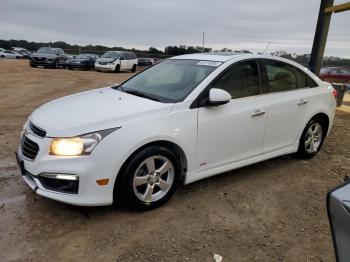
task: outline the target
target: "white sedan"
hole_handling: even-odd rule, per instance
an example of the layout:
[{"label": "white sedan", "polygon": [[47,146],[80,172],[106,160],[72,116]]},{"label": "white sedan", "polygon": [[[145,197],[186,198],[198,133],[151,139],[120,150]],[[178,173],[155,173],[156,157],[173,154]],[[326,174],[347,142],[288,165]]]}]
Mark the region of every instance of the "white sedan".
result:
[{"label": "white sedan", "polygon": [[141,72],[118,86],[107,87],[70,96],[47,103],[34,111],[24,126],[17,156],[24,180],[39,195],[67,203],[78,205],[108,205],[119,201],[128,207],[138,209],[152,209],[164,203],[174,194],[179,184],[186,184],[230,170],[286,154],[296,153],[300,158],[310,158],[317,154],[331,128],[336,106],[336,93],[330,84],[322,81],[303,66],[282,58],[250,54],[231,54],[210,53],[179,56],[165,60]]},{"label": "white sedan", "polygon": [[14,51],[8,50],[0,50],[0,58],[17,59],[25,58],[23,57],[25,56],[21,54]]}]

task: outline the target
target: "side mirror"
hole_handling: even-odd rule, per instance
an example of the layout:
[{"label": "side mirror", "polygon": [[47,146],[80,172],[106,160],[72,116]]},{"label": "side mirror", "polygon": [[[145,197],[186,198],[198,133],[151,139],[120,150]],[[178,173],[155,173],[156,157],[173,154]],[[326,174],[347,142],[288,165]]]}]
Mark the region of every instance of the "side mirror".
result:
[{"label": "side mirror", "polygon": [[350,182],[348,177],[345,177],[346,182],[332,190],[328,192],[327,197],[327,210],[333,241],[336,261],[340,262],[344,262],[349,261],[350,253],[350,248],[349,250],[350,242]]},{"label": "side mirror", "polygon": [[210,88],[208,103],[211,106],[216,106],[225,104],[229,102],[232,98],[230,94],[226,91],[222,89],[212,88],[211,90]]}]

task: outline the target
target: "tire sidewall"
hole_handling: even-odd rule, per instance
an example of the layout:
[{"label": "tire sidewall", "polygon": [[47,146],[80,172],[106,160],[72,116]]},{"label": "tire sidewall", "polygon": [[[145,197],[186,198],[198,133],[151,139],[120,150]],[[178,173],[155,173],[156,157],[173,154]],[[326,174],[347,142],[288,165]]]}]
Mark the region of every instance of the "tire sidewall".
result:
[{"label": "tire sidewall", "polygon": [[114,71],[115,72],[117,73],[120,72],[120,64],[117,64]]},{"label": "tire sidewall", "polygon": [[[304,129],[302,134],[300,138],[298,151],[297,153],[299,157],[304,158],[310,158],[316,155],[320,150],[322,146],[326,135],[328,130],[326,130],[326,125],[323,119],[319,118],[314,118],[310,120]],[[322,128],[322,137],[321,142],[318,148],[315,152],[311,153],[307,152],[305,148],[305,141],[306,135],[311,125],[315,123],[317,123],[321,124]]]},{"label": "tire sidewall", "polygon": [[[180,174],[181,170],[180,165],[175,154],[166,148],[158,146],[154,146],[142,150],[134,155],[130,159],[123,170],[119,174],[120,177],[116,179],[115,192],[114,197],[116,202],[121,201],[121,204],[131,209],[142,210],[149,210],[157,207],[167,202],[170,198],[175,192],[177,188],[179,182]],[[165,157],[169,159],[172,163],[174,167],[174,180],[172,185],[169,191],[160,199],[151,203],[144,202],[137,198],[134,192],[133,186],[133,182],[134,174],[141,163],[146,159],[155,155],[160,155]]]}]

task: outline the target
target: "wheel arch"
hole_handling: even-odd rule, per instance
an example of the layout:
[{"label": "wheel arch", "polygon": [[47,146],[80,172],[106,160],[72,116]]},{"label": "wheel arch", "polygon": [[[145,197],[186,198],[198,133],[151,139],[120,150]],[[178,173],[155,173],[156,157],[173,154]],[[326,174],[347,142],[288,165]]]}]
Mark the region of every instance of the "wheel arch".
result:
[{"label": "wheel arch", "polygon": [[164,147],[170,150],[177,156],[180,161],[181,175],[180,180],[182,183],[185,179],[186,174],[188,166],[188,163],[186,155],[183,149],[177,144],[173,142],[166,140],[159,140],[155,141],[149,142],[139,147],[129,155],[125,161],[123,163],[117,174],[114,184],[114,190],[116,189],[116,185],[121,176],[120,177],[120,173],[124,172],[125,169],[128,163],[136,154],[144,149],[149,147],[156,146]]},{"label": "wheel arch", "polygon": [[322,112],[316,114],[312,117],[311,117],[309,121],[312,121],[310,120],[318,118],[323,120],[326,126],[327,134],[329,130],[329,124],[330,120],[328,115]]}]

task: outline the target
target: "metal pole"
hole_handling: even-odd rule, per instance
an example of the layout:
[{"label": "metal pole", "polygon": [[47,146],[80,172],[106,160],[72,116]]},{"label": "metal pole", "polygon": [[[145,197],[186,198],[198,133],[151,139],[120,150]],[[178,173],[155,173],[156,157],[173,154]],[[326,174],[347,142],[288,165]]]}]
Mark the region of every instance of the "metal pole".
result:
[{"label": "metal pole", "polygon": [[309,67],[311,71],[318,75],[321,67],[327,39],[331,18],[331,13],[325,13],[326,8],[333,6],[334,0],[321,0],[319,14],[315,33],[314,40],[312,50],[309,63]]},{"label": "metal pole", "polygon": [[203,32],[202,44],[203,48],[203,54],[205,51],[205,32]]}]

